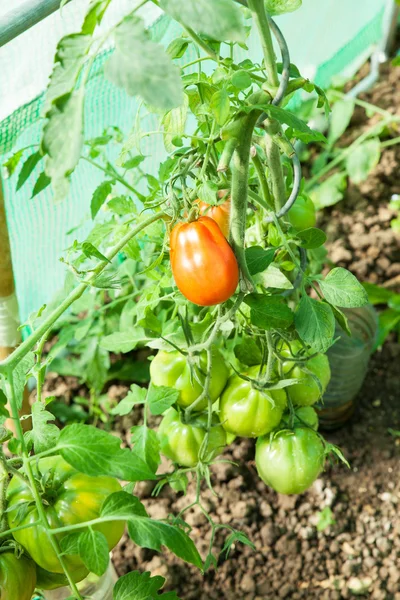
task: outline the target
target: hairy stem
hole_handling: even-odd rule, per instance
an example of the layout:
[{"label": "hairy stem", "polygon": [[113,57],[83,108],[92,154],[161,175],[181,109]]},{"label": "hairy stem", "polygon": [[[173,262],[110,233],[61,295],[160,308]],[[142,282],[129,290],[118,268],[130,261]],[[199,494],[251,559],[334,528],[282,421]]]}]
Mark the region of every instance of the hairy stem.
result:
[{"label": "hairy stem", "polygon": [[267,205],[272,209],[274,208],[274,204],[269,188],[267,180],[265,173],[264,167],[259,156],[256,154],[252,159],[252,161],[256,170],[260,185],[260,189],[264,200]]},{"label": "hairy stem", "polygon": [[272,38],[267,16],[265,9],[264,0],[248,0],[248,6],[252,13],[253,19],[258,30],[261,41],[264,57],[265,69],[268,76],[269,83],[276,87],[279,85],[279,81],[276,64],[276,59],[272,42]]}]

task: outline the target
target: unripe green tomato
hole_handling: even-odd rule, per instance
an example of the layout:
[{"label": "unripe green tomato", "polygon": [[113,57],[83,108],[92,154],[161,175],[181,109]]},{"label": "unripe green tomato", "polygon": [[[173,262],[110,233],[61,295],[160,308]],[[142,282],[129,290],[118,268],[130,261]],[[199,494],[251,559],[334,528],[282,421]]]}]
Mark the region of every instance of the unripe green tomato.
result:
[{"label": "unripe green tomato", "polygon": [[0,554],[0,600],[30,600],[36,586],[36,567],[34,562],[26,556],[17,557],[13,550],[5,551]]},{"label": "unripe green tomato", "polygon": [[255,460],[258,473],[261,479],[269,486],[279,493],[291,495],[302,493],[312,485],[323,469],[325,460],[324,455],[324,445],[316,432],[306,427],[295,427],[293,431],[285,429],[275,434],[260,437],[257,441]]},{"label": "unripe green tomato", "polygon": [[319,379],[322,390],[322,394],[324,393],[330,380],[331,374],[328,357],[323,354],[318,354],[306,361],[297,363],[293,359],[302,347],[299,343],[294,342],[290,345],[291,351],[285,343],[279,351],[282,356],[291,357],[292,360],[284,361],[282,364],[283,373],[290,378],[299,379],[303,382],[288,387],[288,393],[294,405],[299,406],[310,406],[316,403],[320,398],[321,394],[318,386],[313,377],[302,370],[304,368],[310,371]]},{"label": "unripe green tomato", "polygon": [[299,231],[313,227],[316,225],[316,212],[314,204],[310,197],[301,195],[297,198],[294,204],[287,214],[288,219],[290,223],[295,229]]},{"label": "unripe green tomato", "polygon": [[[199,460],[199,453],[207,432],[207,414],[194,414],[188,423],[182,422],[180,414],[172,407],[166,411],[158,430],[158,434],[161,452],[174,462],[182,466],[189,467],[195,467]],[[226,443],[226,434],[219,422],[217,415],[214,412],[212,422],[213,425],[210,431],[206,448],[204,452],[204,462],[209,462],[222,451]]]},{"label": "unripe green tomato", "polygon": [[[156,386],[163,386],[173,388],[180,392],[178,404],[185,408],[193,404],[202,393],[204,389],[205,377],[204,373],[207,373],[207,357],[205,352],[200,355],[200,369],[194,366],[192,378],[187,356],[184,355],[177,351],[170,352],[160,351],[151,362],[150,369],[151,381]],[[216,401],[224,388],[229,375],[229,370],[222,356],[215,347],[212,351],[212,357],[211,378],[209,392],[212,402]],[[207,398],[204,398],[196,407],[196,411],[204,410],[208,405]]]},{"label": "unripe green tomato", "polygon": [[[42,496],[44,510],[51,529],[65,527],[96,519],[100,516],[101,507],[109,495],[122,489],[120,484],[115,478],[107,476],[89,476],[77,471],[60,456],[53,456],[40,459],[32,464],[34,476],[45,484]],[[63,569],[44,529],[40,524],[23,529],[16,530],[21,526],[35,523],[40,520],[36,504],[29,483],[14,474],[7,488],[8,515],[11,532],[15,540],[23,546],[35,562],[43,569],[52,573],[64,573]],[[99,531],[105,535],[110,550],[117,544],[124,531],[124,523],[120,521],[109,521],[93,525],[93,529]],[[64,560],[75,582],[82,580],[88,573],[79,555],[65,555]],[[59,541],[67,534],[63,533],[58,535]],[[21,511],[21,505],[27,506],[26,511]]]},{"label": "unripe green tomato", "polygon": [[[287,397],[284,390],[266,390],[262,392],[253,388],[251,382],[245,380],[235,374],[229,380],[220,400],[220,420],[225,430],[232,434],[243,437],[257,437],[270,432],[278,426],[287,403]],[[245,374],[252,379],[257,379],[259,371],[259,366],[250,367]]]}]

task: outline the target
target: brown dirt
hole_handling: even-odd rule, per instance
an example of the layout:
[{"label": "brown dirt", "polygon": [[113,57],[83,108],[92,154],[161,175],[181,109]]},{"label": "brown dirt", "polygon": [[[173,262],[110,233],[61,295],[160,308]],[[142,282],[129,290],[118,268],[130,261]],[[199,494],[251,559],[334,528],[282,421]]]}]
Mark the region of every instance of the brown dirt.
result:
[{"label": "brown dirt", "polygon": [[[224,454],[223,458],[236,461],[238,466],[222,463],[213,466],[213,484],[218,497],[205,490],[204,498],[214,520],[243,530],[255,544],[256,550],[237,544],[228,559],[221,559],[217,571],[211,569],[204,576],[169,553],[160,554],[135,547],[127,537],[123,539],[114,554],[114,562],[120,575],[134,569],[147,570],[167,577],[167,589],[175,589],[183,600],[275,600],[279,598],[334,600],[346,599],[355,595],[376,600],[400,600],[400,440],[389,433],[388,429],[400,429],[400,346],[392,339],[372,359],[368,376],[358,397],[359,409],[350,423],[326,438],[340,446],[351,464],[350,470],[340,464],[329,468],[308,492],[296,497],[284,497],[270,490],[259,479],[254,468],[254,442],[247,440],[236,441]],[[338,265],[347,267],[362,280],[397,287],[400,275],[400,241],[390,228],[390,221],[395,215],[388,207],[391,196],[400,193],[399,167],[400,161],[400,146],[384,149],[380,163],[366,181],[358,186],[350,185],[344,200],[323,215],[323,226],[327,231],[330,258]],[[171,513],[176,514],[193,499],[193,487],[186,497],[165,488],[158,499],[151,498],[152,485],[141,484],[138,492],[153,517],[164,518]],[[387,65],[382,70],[382,81],[363,98],[393,112],[400,106],[400,83],[397,70]],[[202,554],[206,555],[211,528],[198,510],[191,510],[186,517],[192,528],[191,534]],[[356,110],[348,135],[349,142],[377,118],[368,119],[363,111]],[[336,523],[321,531],[317,531],[318,513],[325,507],[330,507]],[[217,548],[223,545],[224,534],[217,537]],[[132,424],[125,419],[122,429]]]}]

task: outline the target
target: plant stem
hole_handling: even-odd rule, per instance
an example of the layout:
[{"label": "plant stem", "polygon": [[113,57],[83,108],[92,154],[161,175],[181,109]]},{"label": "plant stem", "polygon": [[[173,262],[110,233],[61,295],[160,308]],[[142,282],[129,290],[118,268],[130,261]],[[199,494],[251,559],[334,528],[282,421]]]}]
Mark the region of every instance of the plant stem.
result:
[{"label": "plant stem", "polygon": [[260,187],[263,199],[270,209],[274,209],[274,203],[271,196],[263,165],[260,159],[260,157],[256,154],[252,159],[255,168],[257,173],[260,184]]},{"label": "plant stem", "polygon": [[238,139],[238,143],[233,154],[232,173],[231,204],[230,229],[230,241],[235,254],[243,277],[242,286],[244,291],[252,290],[254,286],[251,275],[248,269],[245,254],[245,243],[246,217],[248,198],[248,175],[251,143],[254,127],[261,111],[253,110],[248,116],[243,119]]},{"label": "plant stem", "polygon": [[[96,278],[109,264],[109,262],[103,261],[95,268],[93,273],[90,278],[77,286],[67,297],[21,345],[16,348],[13,353],[0,363],[0,373],[4,373],[9,370],[12,370],[18,363],[34,346],[47,331],[68,308],[76,300],[81,297],[87,288],[94,283]],[[124,236],[117,245],[106,254],[106,258],[110,261],[116,256],[129,241],[144,229],[154,222],[167,216],[163,211],[152,215],[138,225]]]},{"label": "plant stem", "polygon": [[141,194],[137,192],[137,190],[133,187],[115,170],[110,170],[109,168],[105,167],[93,160],[87,157],[83,156],[83,160],[94,166],[105,173],[110,177],[114,179],[117,179],[119,183],[120,183],[130,191],[140,198]]},{"label": "plant stem", "polygon": [[399,144],[400,142],[400,136],[393,138],[387,140],[383,142],[381,142],[381,148],[384,148]]},{"label": "plant stem", "polygon": [[276,87],[279,85],[279,81],[276,64],[276,60],[272,42],[272,38],[267,16],[265,9],[264,0],[248,0],[248,6],[252,13],[253,19],[258,30],[262,45],[263,50],[265,67],[268,77],[269,83]]},{"label": "plant stem", "polygon": [[269,168],[271,181],[272,193],[276,211],[279,211],[286,202],[286,192],[281,161],[280,151],[277,145],[273,140],[271,136],[267,134],[265,140],[267,160]]}]

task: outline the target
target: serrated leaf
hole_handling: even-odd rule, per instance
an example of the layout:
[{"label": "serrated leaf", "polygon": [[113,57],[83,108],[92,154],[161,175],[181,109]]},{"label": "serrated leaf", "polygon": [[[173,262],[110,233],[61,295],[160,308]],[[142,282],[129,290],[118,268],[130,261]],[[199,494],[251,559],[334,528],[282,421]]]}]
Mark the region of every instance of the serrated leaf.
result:
[{"label": "serrated leaf", "polygon": [[327,239],[326,234],[321,230],[315,227],[311,227],[296,233],[301,242],[301,246],[306,249],[314,249],[324,245]]},{"label": "serrated leaf", "polygon": [[324,280],[319,280],[318,283],[325,298],[329,303],[339,307],[350,308],[361,307],[368,303],[368,297],[367,293],[361,284],[353,274],[344,268],[338,267],[331,270],[326,276]]},{"label": "serrated leaf", "polygon": [[234,348],[234,353],[237,359],[243,364],[249,366],[260,365],[262,361],[262,353],[256,341],[252,338],[246,337],[238,344]]},{"label": "serrated leaf", "polygon": [[209,180],[207,180],[199,187],[198,192],[199,199],[209,205],[216,205],[217,201],[217,196],[218,188],[217,184]]},{"label": "serrated leaf", "polygon": [[45,409],[45,406],[40,402],[35,402],[32,406],[32,423],[31,438],[33,442],[34,448],[36,454],[47,450],[55,446],[59,436],[60,430],[55,424],[50,424],[49,421],[54,421],[54,415]]},{"label": "serrated leaf", "polygon": [[295,325],[300,338],[317,352],[325,352],[331,346],[333,339],[335,327],[335,321],[333,313],[329,305],[304,295],[301,299],[295,314]]},{"label": "serrated leaf", "polygon": [[270,104],[261,107],[272,117],[281,123],[285,124],[292,128],[294,135],[306,143],[313,141],[318,142],[325,142],[327,141],[324,135],[317,131],[313,131],[307,124],[307,123],[289,111],[274,105]]},{"label": "serrated leaf", "polygon": [[75,33],[63,37],[58,43],[55,56],[55,63],[46,93],[45,100],[44,112],[47,113],[51,107],[54,101],[64,96],[71,94],[74,88],[90,47],[91,40],[91,36],[80,33]]},{"label": "serrated leaf", "polygon": [[162,588],[165,582],[164,578],[160,576],[156,576],[152,577],[150,572],[131,571],[119,578],[114,587],[113,594],[113,600],[154,600],[160,597],[162,600],[163,596],[158,596],[158,591]]},{"label": "serrated leaf", "polygon": [[122,167],[129,170],[137,168],[147,157],[143,155],[138,155],[129,159],[125,162],[123,163]]},{"label": "serrated leaf", "polygon": [[221,554],[225,553],[227,558],[233,545],[238,542],[248,546],[255,550],[255,546],[247,536],[247,535],[240,531],[234,530],[226,539],[223,547],[221,551]]},{"label": "serrated leaf", "polygon": [[94,219],[107,198],[109,194],[110,194],[112,190],[112,186],[111,182],[107,181],[103,181],[94,191],[92,196],[91,203],[91,215],[92,219]]},{"label": "serrated leaf", "polygon": [[227,40],[234,41],[245,41],[245,29],[243,23],[241,12],[238,6],[229,0],[197,0],[193,3],[186,0],[161,0],[160,4],[162,8],[176,20],[195,29],[199,33],[204,34],[215,40],[223,41]]},{"label": "serrated leaf", "polygon": [[109,552],[107,539],[103,533],[91,528],[89,528],[80,534],[78,544],[79,554],[83,562],[89,571],[98,576],[103,575],[107,569],[109,561]]},{"label": "serrated leaf", "polygon": [[120,491],[110,494],[105,500],[101,509],[101,517],[122,517],[127,520],[135,515],[147,517],[148,515],[144,506],[137,497],[125,491]]},{"label": "serrated leaf", "polygon": [[293,322],[294,315],[290,308],[285,304],[281,298],[254,293],[246,295],[244,302],[251,308],[250,316],[252,324],[264,330],[279,329],[287,329]]},{"label": "serrated leaf", "polygon": [[80,88],[79,92],[64,96],[53,103],[51,108],[47,114],[48,120],[44,126],[41,147],[43,153],[47,155],[45,163],[45,174],[52,179],[52,186],[57,200],[61,200],[68,194],[69,186],[69,177],[79,160],[83,143],[83,119],[84,97],[84,88]]},{"label": "serrated leaf", "polygon": [[[174,65],[161,46],[151,41],[144,27],[144,21],[131,15],[126,17],[117,27],[115,34],[115,51],[109,60],[104,64],[104,71],[107,78],[118,87],[124,88],[129,95],[134,96],[139,95],[150,105],[166,111],[181,105],[183,101],[183,93],[179,69]],[[135,56],[140,57],[140,60],[131,60]]]},{"label": "serrated leaf", "polygon": [[329,303],[328,303],[332,310],[335,318],[337,322],[339,325],[348,336],[351,337],[352,333],[349,326],[347,317],[346,316],[340,309],[333,305]]},{"label": "serrated leaf", "polygon": [[102,475],[110,475],[126,481],[136,481],[155,478],[155,474],[151,471],[146,463],[127,449],[120,449],[121,440],[102,430],[97,429],[93,426],[75,423],[64,428],[61,432],[57,445],[57,449],[63,458],[72,466],[79,471],[91,476]]},{"label": "serrated leaf", "polygon": [[358,184],[365,180],[373,169],[379,162],[381,154],[380,142],[379,138],[374,138],[366,141],[353,149],[346,159],[346,168],[349,176],[352,182]]},{"label": "serrated leaf", "polygon": [[61,538],[60,543],[61,549],[64,554],[71,555],[79,555],[79,538],[82,532],[72,532]]},{"label": "serrated leaf", "polygon": [[120,352],[124,353],[129,352],[137,347],[137,345],[146,343],[149,339],[145,334],[143,330],[136,327],[132,327],[124,331],[114,333],[102,338],[100,344],[103,348],[116,353]]},{"label": "serrated leaf", "polygon": [[152,471],[157,472],[158,467],[161,462],[160,453],[160,446],[158,436],[154,430],[143,425],[141,426],[136,426],[132,428],[133,435],[131,441],[134,446],[134,453],[142,459],[149,466]]},{"label": "serrated leaf", "polygon": [[271,249],[265,250],[260,246],[251,246],[245,250],[246,261],[250,274],[254,275],[263,271],[268,268],[273,261],[275,253],[275,249]]},{"label": "serrated leaf", "polygon": [[161,414],[171,406],[176,403],[179,397],[179,391],[172,388],[167,387],[163,386],[156,386],[151,383],[149,388],[147,400],[148,404],[150,410],[153,415],[157,415]]},{"label": "serrated leaf", "polygon": [[16,189],[17,191],[21,188],[33,171],[38,163],[42,158],[41,153],[37,151],[29,156],[25,161],[22,167],[18,177]]},{"label": "serrated leaf", "polygon": [[293,288],[293,284],[279,268],[272,264],[264,271],[264,272],[258,275],[258,279],[262,282],[263,286],[267,288],[272,288],[285,290],[289,290]]},{"label": "serrated leaf", "polygon": [[111,0],[91,0],[89,7],[86,13],[84,21],[82,27],[82,33],[87,34],[92,34],[94,31],[97,25],[100,25],[105,12],[109,5]]},{"label": "serrated leaf", "polygon": [[129,414],[132,410],[134,406],[140,404],[144,404],[146,400],[147,391],[146,389],[135,384],[132,384],[130,390],[126,396],[119,402],[117,406],[110,411],[112,415],[118,415],[123,416]]}]

